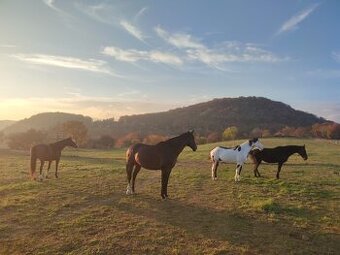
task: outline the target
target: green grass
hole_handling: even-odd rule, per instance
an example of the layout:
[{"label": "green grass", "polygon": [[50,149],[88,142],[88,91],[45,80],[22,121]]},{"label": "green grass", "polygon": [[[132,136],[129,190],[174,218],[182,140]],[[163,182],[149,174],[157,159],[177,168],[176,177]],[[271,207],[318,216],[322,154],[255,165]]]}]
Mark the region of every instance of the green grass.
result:
[{"label": "green grass", "polygon": [[[292,156],[282,169],[280,181],[275,179],[277,165],[261,164],[259,170],[263,177],[259,178],[253,177],[253,165],[249,161],[242,172],[240,183],[234,183],[235,164],[220,165],[218,172],[218,181],[211,181],[210,173],[209,151],[217,144],[200,145],[196,153],[186,149],[180,157],[170,177],[168,192],[170,196],[170,200],[162,201],[160,197],[160,172],[142,170],[137,178],[136,185],[137,194],[133,196],[125,196],[126,180],[124,160],[125,150],[102,151],[80,150],[64,150],[60,166],[60,179],[54,179],[54,163],[50,174],[51,178],[42,182],[36,182],[28,180],[29,153],[4,150],[0,151],[0,254],[336,254],[340,249],[340,200],[340,146],[317,140],[279,139],[262,139],[263,144],[268,147],[289,144],[306,144],[309,159],[304,161],[298,156]],[[223,142],[224,145],[236,145],[239,141]]]}]

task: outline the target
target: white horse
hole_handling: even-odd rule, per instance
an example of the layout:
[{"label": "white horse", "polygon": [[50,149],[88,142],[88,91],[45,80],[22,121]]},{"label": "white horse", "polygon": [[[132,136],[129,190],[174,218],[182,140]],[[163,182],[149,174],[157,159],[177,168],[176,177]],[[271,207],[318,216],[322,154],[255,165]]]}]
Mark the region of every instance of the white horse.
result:
[{"label": "white horse", "polygon": [[240,174],[243,166],[247,158],[249,153],[253,148],[257,148],[261,150],[263,149],[263,146],[257,138],[252,139],[247,141],[243,143],[232,148],[225,147],[219,146],[214,148],[210,153],[210,158],[212,161],[212,169],[211,167],[212,175],[212,179],[215,180],[217,179],[217,169],[220,162],[233,162],[237,163],[235,177],[235,181],[240,181]]}]

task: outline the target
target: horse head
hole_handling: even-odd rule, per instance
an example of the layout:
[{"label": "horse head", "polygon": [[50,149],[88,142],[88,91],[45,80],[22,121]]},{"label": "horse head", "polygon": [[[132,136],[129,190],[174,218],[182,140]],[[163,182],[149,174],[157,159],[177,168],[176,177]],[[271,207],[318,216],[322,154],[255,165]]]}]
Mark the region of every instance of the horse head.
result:
[{"label": "horse head", "polygon": [[250,139],[248,142],[250,147],[253,148],[258,148],[259,150],[263,150],[264,147],[260,142],[258,138],[252,138],[254,139]]},{"label": "horse head", "polygon": [[306,153],[305,145],[302,146],[301,145],[298,151],[298,154],[305,160],[309,159],[308,158],[307,151]]},{"label": "horse head", "polygon": [[73,147],[74,148],[78,148],[78,145],[73,141],[72,137],[70,137],[66,140],[67,142],[67,144],[65,145]]},{"label": "horse head", "polygon": [[187,143],[186,145],[190,147],[193,151],[196,151],[197,150],[197,146],[195,142],[194,134],[194,130],[191,130],[187,132],[187,136],[188,138]]}]

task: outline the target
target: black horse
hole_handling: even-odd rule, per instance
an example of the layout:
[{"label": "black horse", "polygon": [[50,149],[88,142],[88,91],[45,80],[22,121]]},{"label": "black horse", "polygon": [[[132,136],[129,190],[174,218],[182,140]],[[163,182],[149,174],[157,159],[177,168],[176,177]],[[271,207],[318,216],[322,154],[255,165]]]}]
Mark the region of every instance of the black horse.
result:
[{"label": "black horse", "polygon": [[192,130],[183,134],[165,141],[159,143],[155,145],[148,145],[140,143],[133,145],[129,147],[126,153],[126,166],[127,178],[128,184],[126,194],[134,194],[135,190],[135,180],[138,173],[142,167],[146,169],[153,170],[161,170],[161,180],[162,184],[161,191],[161,196],[164,200],[168,196],[167,191],[168,180],[172,169],[175,165],[177,159],[179,155],[183,150],[185,146],[189,146],[195,152],[197,148]]},{"label": "black horse", "polygon": [[36,164],[36,160],[39,159],[41,163],[40,166],[40,173],[39,180],[43,180],[42,172],[45,161],[49,162],[47,171],[46,176],[47,179],[48,177],[48,172],[50,168],[51,164],[52,161],[56,161],[55,176],[57,179],[58,177],[58,166],[60,159],[61,155],[61,151],[67,146],[70,146],[76,148],[78,147],[76,143],[73,141],[71,137],[68,138],[55,143],[47,144],[39,144],[32,146],[30,152],[31,156],[31,160],[30,175],[32,179],[36,179],[35,174]]},{"label": "black horse", "polygon": [[260,177],[260,174],[258,170],[258,166],[260,165],[262,161],[269,163],[278,163],[278,170],[276,176],[277,179],[279,179],[279,175],[281,170],[282,165],[285,163],[292,154],[297,153],[305,160],[309,159],[308,158],[305,148],[305,144],[304,146],[289,145],[290,146],[281,146],[273,148],[265,148],[262,150],[255,149],[250,152],[249,154],[255,163],[254,172],[255,177]]}]

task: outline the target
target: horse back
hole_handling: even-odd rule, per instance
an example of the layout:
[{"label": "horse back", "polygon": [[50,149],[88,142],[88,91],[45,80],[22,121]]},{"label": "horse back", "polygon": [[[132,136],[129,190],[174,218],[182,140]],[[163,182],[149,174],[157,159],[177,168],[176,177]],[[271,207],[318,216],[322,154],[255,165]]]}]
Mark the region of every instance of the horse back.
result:
[{"label": "horse back", "polygon": [[167,159],[166,153],[164,150],[163,146],[161,144],[153,145],[149,145],[138,143],[140,144],[131,145],[127,151],[126,156],[127,163],[134,163],[139,165],[147,169],[153,170],[157,170],[162,168],[164,165],[169,163]]},{"label": "horse back", "polygon": [[53,150],[50,145],[46,144],[39,144],[32,146],[30,152],[31,152],[31,156],[33,156],[38,159],[46,161],[55,160],[58,155],[55,155],[55,153],[53,153]]}]

